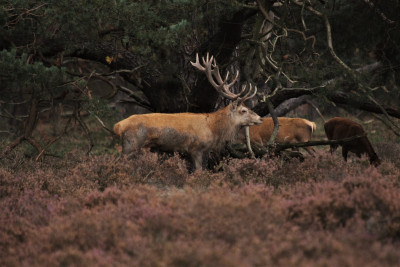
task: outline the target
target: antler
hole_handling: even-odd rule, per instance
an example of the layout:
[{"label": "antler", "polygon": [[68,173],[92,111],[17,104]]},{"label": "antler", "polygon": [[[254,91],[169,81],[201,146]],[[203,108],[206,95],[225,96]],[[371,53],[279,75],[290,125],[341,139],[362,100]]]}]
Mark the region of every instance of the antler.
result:
[{"label": "antler", "polygon": [[[254,86],[254,92],[252,92],[252,84],[249,84],[249,89],[246,94],[242,97],[239,97],[238,99],[239,103],[241,103],[247,100],[247,99],[251,99],[252,98],[256,95],[257,91],[257,86]],[[246,90],[247,86],[245,85],[242,86],[242,90],[241,92],[247,91]]]},{"label": "antler", "polygon": [[[228,84],[229,74],[229,70],[223,80],[220,74],[219,68],[214,57],[213,56],[209,57],[209,53],[207,53],[206,58],[202,57],[203,66],[200,64],[199,59],[198,52],[196,55],[196,62],[190,62],[194,67],[203,72],[205,72],[207,78],[211,85],[216,89],[219,94],[228,99],[232,100],[236,100],[240,103],[254,96],[257,91],[257,87],[254,87],[254,93],[251,95],[252,87],[250,84],[248,92],[246,89],[246,85],[242,86],[242,91],[238,94],[234,94],[229,90],[234,84],[237,80],[239,76],[239,71],[237,71],[235,77]],[[246,93],[243,97],[239,97],[245,93]]]}]

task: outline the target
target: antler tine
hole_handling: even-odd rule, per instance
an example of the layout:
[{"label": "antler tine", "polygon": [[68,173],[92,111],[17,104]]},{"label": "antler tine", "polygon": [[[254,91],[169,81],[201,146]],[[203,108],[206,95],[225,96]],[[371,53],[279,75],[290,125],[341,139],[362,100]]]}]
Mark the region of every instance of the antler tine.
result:
[{"label": "antler tine", "polygon": [[210,57],[209,59],[210,55],[207,53],[205,60],[204,57],[201,57],[201,59],[203,62],[203,64],[206,68],[206,70],[208,66],[211,66],[211,62],[213,60],[213,56],[211,56],[211,59],[210,61]]},{"label": "antler tine", "polygon": [[[232,79],[231,83],[227,84],[227,88],[228,88],[232,87],[235,82],[236,84],[237,79],[238,81],[239,76],[239,72],[237,69],[235,77]],[[226,80],[228,79],[229,71],[228,71],[226,76]]]},{"label": "antler tine", "polygon": [[240,91],[239,95],[247,95],[250,90],[251,90],[251,86],[250,85],[248,90],[247,88],[247,84],[243,84],[242,87],[241,91]]},{"label": "antler tine", "polygon": [[[220,78],[219,68],[216,62],[216,60],[213,56],[209,57],[209,53],[207,53],[206,58],[205,60],[203,56],[203,63],[206,67],[206,77],[207,75],[209,81],[217,91],[220,94],[224,97],[231,100],[235,100],[236,96],[232,94],[224,88],[225,86],[226,81],[223,81],[221,77]],[[214,79],[215,77],[216,81]]]},{"label": "antler tine", "polygon": [[202,66],[201,65],[199,61],[199,56],[197,52],[196,55],[196,62],[193,63],[191,60],[190,62],[192,65],[193,66],[199,70],[201,71],[205,71],[205,68]]},{"label": "antler tine", "polygon": [[[252,87],[252,86],[253,85],[249,84],[249,89],[247,93],[242,97],[238,98],[238,100],[241,104],[242,103],[247,100],[250,99],[256,95],[257,91],[257,86],[254,86],[254,91],[251,95]],[[244,88],[248,87],[245,85],[244,84],[242,91],[243,92],[244,92]]]},{"label": "antler tine", "polygon": [[249,99],[253,98],[257,93],[258,89],[257,86],[254,86],[254,91],[252,95],[251,93],[251,95],[246,97],[246,100]]},{"label": "antler tine", "polygon": [[198,53],[196,53],[196,61],[194,64],[192,61],[190,62],[194,67],[203,72],[205,72],[206,76],[213,87],[219,90],[218,85],[213,79],[211,70],[212,64],[211,62],[214,60],[213,56],[209,57],[209,53],[207,53],[206,58],[202,57],[202,61],[204,66],[201,65],[199,59]]}]

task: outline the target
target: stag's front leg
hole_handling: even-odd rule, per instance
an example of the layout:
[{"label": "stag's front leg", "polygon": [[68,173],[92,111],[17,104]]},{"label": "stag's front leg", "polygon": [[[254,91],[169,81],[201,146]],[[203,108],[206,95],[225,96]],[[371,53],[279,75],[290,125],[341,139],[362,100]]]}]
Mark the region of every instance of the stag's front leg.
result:
[{"label": "stag's front leg", "polygon": [[201,170],[202,168],[203,153],[202,152],[194,151],[196,152],[192,152],[191,155],[195,169],[196,170]]}]

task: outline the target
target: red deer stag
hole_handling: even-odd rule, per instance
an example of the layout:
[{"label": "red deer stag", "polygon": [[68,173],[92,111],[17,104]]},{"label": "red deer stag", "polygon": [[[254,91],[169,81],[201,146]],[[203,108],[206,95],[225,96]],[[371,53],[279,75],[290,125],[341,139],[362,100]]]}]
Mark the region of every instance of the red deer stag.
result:
[{"label": "red deer stag", "polygon": [[[279,127],[278,133],[276,139],[276,143],[290,143],[307,142],[311,140],[312,133],[316,130],[316,126],[315,122],[312,122],[305,119],[299,118],[294,118],[278,117]],[[264,119],[262,124],[249,127],[250,139],[252,142],[256,142],[262,145],[266,144],[270,138],[272,134],[274,128],[274,124],[272,118],[268,117]],[[312,147],[303,147],[310,155],[314,155],[315,151]],[[239,140],[245,141],[245,136],[244,131],[240,130]]]},{"label": "red deer stag", "polygon": [[247,108],[243,103],[247,99],[252,98],[256,93],[257,89],[255,86],[253,94],[251,85],[247,91],[245,86],[242,87],[242,91],[238,94],[230,93],[229,88],[237,81],[239,72],[228,84],[229,72],[224,79],[220,76],[219,69],[214,58],[207,55],[206,59],[202,58],[203,65],[200,64],[198,55],[196,55],[196,62],[191,64],[199,70],[205,73],[210,83],[218,92],[222,96],[233,101],[231,104],[213,113],[198,114],[192,113],[188,113],[166,114],[156,113],[137,115],[133,115],[119,122],[114,125],[114,131],[122,140],[122,154],[138,153],[141,148],[155,148],[169,152],[179,152],[188,153],[192,159],[196,170],[201,169],[203,153],[209,151],[213,150],[217,151],[223,147],[226,141],[230,141],[234,139],[241,127],[262,123],[262,118],[254,112]]},{"label": "red deer stag", "polygon": [[[337,140],[355,136],[360,135],[367,135],[363,127],[359,124],[349,119],[340,117],[336,117],[327,121],[324,125],[326,135],[329,140]],[[349,151],[355,153],[359,157],[361,157],[361,154],[367,154],[370,160],[370,164],[375,164],[373,165],[378,166],[381,162],[367,137],[368,136],[364,136],[342,144],[342,154],[346,162],[347,160],[347,155]],[[330,145],[330,152],[333,153],[337,149],[338,145]]]}]

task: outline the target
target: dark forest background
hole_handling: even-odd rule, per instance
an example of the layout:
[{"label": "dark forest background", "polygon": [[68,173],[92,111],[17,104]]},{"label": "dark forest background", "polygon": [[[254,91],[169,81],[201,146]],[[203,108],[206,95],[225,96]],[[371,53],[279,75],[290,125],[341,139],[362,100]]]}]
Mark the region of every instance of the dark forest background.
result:
[{"label": "dark forest background", "polygon": [[[203,57],[207,52],[215,56],[222,71],[240,71],[240,84],[250,83],[258,86],[258,95],[249,104],[260,116],[269,114],[267,106],[269,102],[283,114],[306,101],[312,101],[323,113],[332,114],[339,106],[352,112],[364,111],[373,113],[393,131],[400,130],[393,118],[400,118],[399,101],[399,64],[400,60],[399,1],[382,1],[331,1],[325,0],[303,1],[113,1],[1,1],[0,32],[0,106],[1,134],[10,141],[6,152],[26,140],[40,153],[51,143],[33,138],[39,117],[58,124],[52,131],[53,140],[59,140],[71,125],[71,121],[79,124],[92,146],[94,142],[91,137],[93,130],[82,117],[88,115],[109,129],[117,121],[134,113],[155,112],[211,112],[223,105],[206,79],[189,64],[198,52]],[[72,119],[60,125],[60,117]]]}]

